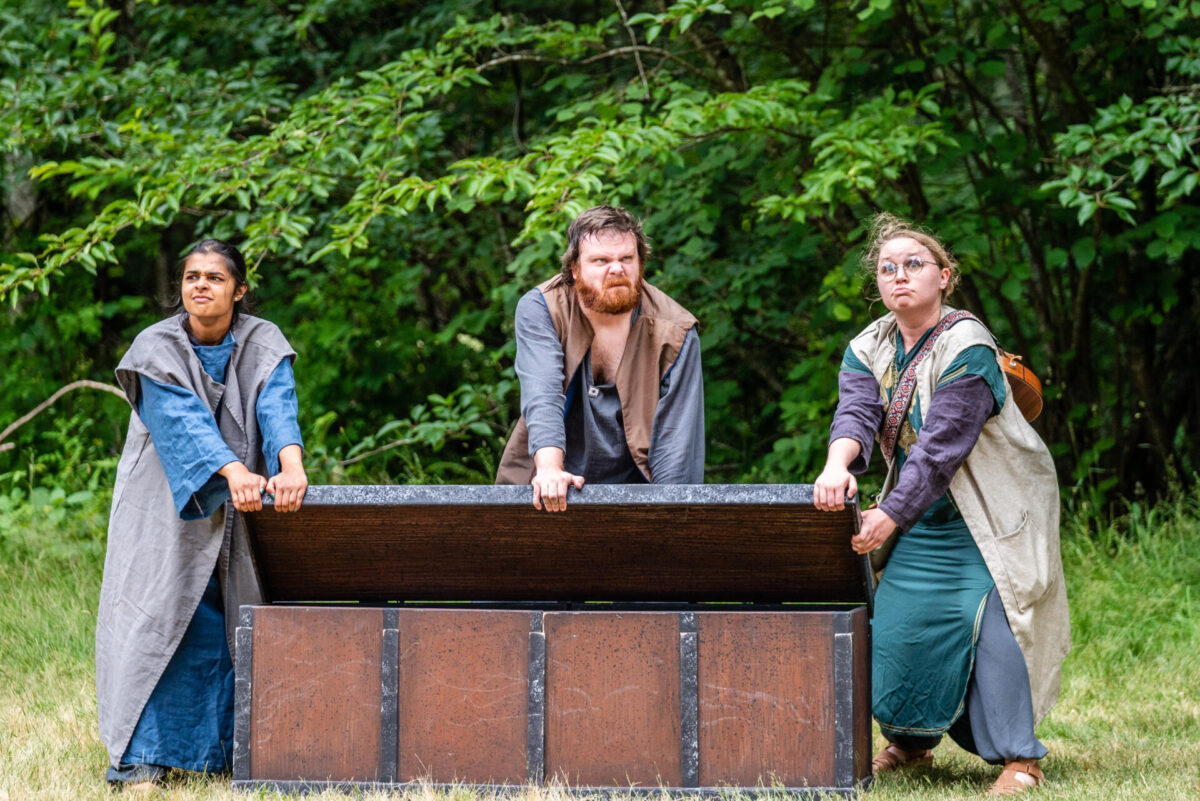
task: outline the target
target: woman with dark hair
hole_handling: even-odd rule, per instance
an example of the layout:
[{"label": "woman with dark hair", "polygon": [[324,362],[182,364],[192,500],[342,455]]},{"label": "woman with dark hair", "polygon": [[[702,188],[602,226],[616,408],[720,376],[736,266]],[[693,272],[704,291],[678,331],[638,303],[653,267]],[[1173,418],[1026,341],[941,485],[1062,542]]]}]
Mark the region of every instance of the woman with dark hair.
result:
[{"label": "woman with dark hair", "polygon": [[307,487],[292,366],[295,354],[277,326],[242,312],[248,288],[244,258],[235,246],[211,238],[195,245],[183,260],[175,313],[139,333],[115,371],[133,409],[114,491],[96,637],[96,677],[101,737],[109,752],[108,781],[130,788],[148,788],[162,779],[170,768],[211,772],[228,771],[232,752],[233,677],[231,655],[238,606],[262,600],[239,512],[262,509],[262,495],[272,494],[277,512],[298,510]]},{"label": "woman with dark hair", "polygon": [[864,264],[889,312],[856,336],[844,354],[839,380],[839,403],[831,429],[828,460],[814,487],[815,506],[824,510],[841,509],[857,492],[856,474],[865,472],[874,440],[879,440],[888,470],[878,505],[862,512],[860,531],[850,542],[856,552],[888,559],[876,594],[872,624],[872,709],[888,744],[873,760],[873,773],[932,763],[932,749],[947,732],[962,747],[1004,768],[988,795],[1010,795],[1044,782],[1038,762],[1047,752],[1033,730],[1058,697],[1061,663],[1070,645],[1067,606],[1059,547],[1059,502],[1056,475],[1049,451],[1019,411],[998,360],[998,350],[990,333],[976,317],[943,304],[958,280],[958,266],[938,239],[886,213],[876,218]]}]

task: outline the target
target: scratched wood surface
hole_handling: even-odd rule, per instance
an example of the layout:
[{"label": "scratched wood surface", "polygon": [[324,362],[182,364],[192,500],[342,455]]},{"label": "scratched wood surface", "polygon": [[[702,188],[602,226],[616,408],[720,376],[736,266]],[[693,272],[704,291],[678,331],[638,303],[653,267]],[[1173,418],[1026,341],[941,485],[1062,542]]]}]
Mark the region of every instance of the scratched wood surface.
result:
[{"label": "scratched wood surface", "polygon": [[[699,786],[837,786],[834,670],[834,621],[846,612],[794,611],[695,612]],[[541,620],[545,647],[544,765],[546,778],[580,786],[678,786],[683,783],[679,612],[545,611]],[[465,607],[454,609],[402,609],[398,615],[396,727],[396,781],[523,785],[528,779],[530,634],[539,612]],[[382,610],[378,608],[258,606],[254,614],[249,777],[260,780],[373,782],[381,777],[381,720]],[[854,711],[850,725],[855,779],[870,774],[869,632],[866,610],[862,606],[849,614],[854,643],[852,687]]]},{"label": "scratched wood surface", "polygon": [[546,638],[545,774],[548,779],[586,786],[679,786],[681,782],[679,642],[677,615],[668,613],[622,613],[580,612],[576,613],[547,613],[543,620]]},{"label": "scratched wood surface", "polygon": [[758,612],[697,614],[698,680],[699,781],[702,786],[728,785],[749,786],[778,783],[784,786],[833,786],[835,738],[832,663],[832,615]]},{"label": "scratched wood surface", "polygon": [[854,751],[854,777],[863,777],[871,775],[870,760],[872,756],[871,673],[870,654],[871,650],[870,629],[870,620],[866,608],[862,607],[852,613],[853,626],[852,630],[855,644],[854,655],[854,670],[852,691],[854,700],[854,721],[853,742],[859,746]]},{"label": "scratched wood surface", "polygon": [[299,512],[283,515],[267,510],[247,516],[258,569],[269,601],[410,601],[433,600],[563,601],[866,601],[862,560],[848,545],[857,524],[857,510],[823,513],[808,504],[736,505],[704,502],[676,505],[576,503],[560,514],[549,514],[534,509],[524,502],[505,505],[365,505],[307,502]]},{"label": "scratched wood surface", "polygon": [[376,781],[379,777],[381,745],[381,706],[382,610],[373,609],[304,607],[257,607],[254,616],[250,756],[251,776],[328,781]]},{"label": "scratched wood surface", "polygon": [[438,783],[524,784],[526,780],[529,645],[532,611],[464,610],[405,610],[399,617],[399,696],[398,777],[400,781],[423,779]]}]

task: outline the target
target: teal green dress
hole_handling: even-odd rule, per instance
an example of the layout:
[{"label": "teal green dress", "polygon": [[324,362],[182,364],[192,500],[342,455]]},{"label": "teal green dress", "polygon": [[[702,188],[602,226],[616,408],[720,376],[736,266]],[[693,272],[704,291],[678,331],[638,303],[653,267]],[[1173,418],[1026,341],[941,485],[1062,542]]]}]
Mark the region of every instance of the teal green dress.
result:
[{"label": "teal green dress", "polygon": [[[994,582],[965,522],[947,490],[910,529],[899,534],[878,586],[872,628],[872,678],[873,712],[885,735],[934,736],[945,733],[962,713],[984,610]],[[939,376],[937,387],[969,374],[982,376],[992,389],[997,411],[1004,401],[1004,385],[992,350],[977,345],[962,352]],[[907,452],[919,437],[923,417],[920,396],[914,396],[895,451],[902,482]],[[898,332],[896,362],[881,383],[889,402],[898,376],[924,344],[929,332],[906,353]],[[843,369],[871,372],[848,350]]]}]

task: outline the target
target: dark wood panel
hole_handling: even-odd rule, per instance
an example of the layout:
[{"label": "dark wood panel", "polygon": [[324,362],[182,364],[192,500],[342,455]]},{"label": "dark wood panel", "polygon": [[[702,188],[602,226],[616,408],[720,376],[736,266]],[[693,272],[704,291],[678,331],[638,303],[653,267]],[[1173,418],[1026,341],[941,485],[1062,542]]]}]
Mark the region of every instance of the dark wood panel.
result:
[{"label": "dark wood panel", "polygon": [[254,614],[250,754],[251,778],[295,780],[377,781],[379,777],[381,744],[382,610],[299,607],[257,607]]},{"label": "dark wood panel", "polygon": [[525,784],[526,765],[529,635],[533,612],[463,610],[402,610],[399,616],[399,781],[422,779],[440,783],[463,782],[482,784]]},{"label": "dark wood panel", "polygon": [[[298,513],[279,515],[270,510],[247,515],[258,566],[270,601],[532,600],[741,601],[865,601],[863,562],[848,545],[857,525],[857,511],[818,512],[809,501],[752,505],[722,502],[723,494],[740,499],[738,486],[704,486],[704,500],[670,505],[638,503],[634,487],[619,488],[633,502],[603,504],[605,486],[594,490],[589,503],[575,502],[562,514],[539,512],[524,500],[520,503],[482,503],[488,489],[505,490],[504,499],[513,496],[513,487],[404,488],[426,490],[417,504],[351,503],[358,495],[334,496],[327,504],[308,500]],[[436,489],[451,499],[457,491],[467,496],[463,505],[428,504]],[[794,487],[781,487],[782,496],[799,496]],[[653,487],[662,497],[670,487]],[[771,497],[764,491],[749,495]]]},{"label": "dark wood panel", "polygon": [[806,614],[741,612],[697,614],[698,676],[699,783],[703,786],[723,785],[754,786],[761,782],[766,785],[833,787],[835,739],[832,658],[832,613],[811,612]]},{"label": "dark wood panel", "polygon": [[854,766],[856,781],[871,775],[872,739],[871,688],[872,690],[870,623],[867,611],[864,607],[852,611],[854,643],[854,673],[853,686],[855,759]]},{"label": "dark wood panel", "polygon": [[679,639],[677,614],[670,613],[578,613],[546,613],[543,618],[546,640],[545,773],[547,780],[587,786],[677,786],[681,785]]}]

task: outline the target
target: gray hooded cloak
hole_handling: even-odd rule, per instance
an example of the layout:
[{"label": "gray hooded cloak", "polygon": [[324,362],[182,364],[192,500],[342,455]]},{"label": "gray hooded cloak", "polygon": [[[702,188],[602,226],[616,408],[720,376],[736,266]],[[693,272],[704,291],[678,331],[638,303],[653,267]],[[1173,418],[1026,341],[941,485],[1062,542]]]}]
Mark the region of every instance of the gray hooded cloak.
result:
[{"label": "gray hooded cloak", "polygon": [[223,384],[217,383],[204,370],[177,315],[141,331],[116,369],[116,377],[133,409],[114,489],[96,634],[96,679],[100,734],[114,767],[119,765],[147,701],[183,637],[215,568],[223,591],[227,639],[232,655],[238,606],[263,600],[242,518],[228,501],[209,518],[184,522],[177,513],[165,472],[137,409],[141,375],[159,383],[186,388],[203,400],[217,419],[221,435],[233,452],[251,471],[267,475],[256,413],[256,399],[275,368],[284,358],[294,359],[295,353],[274,323],[242,314],[232,326],[235,341]]}]

